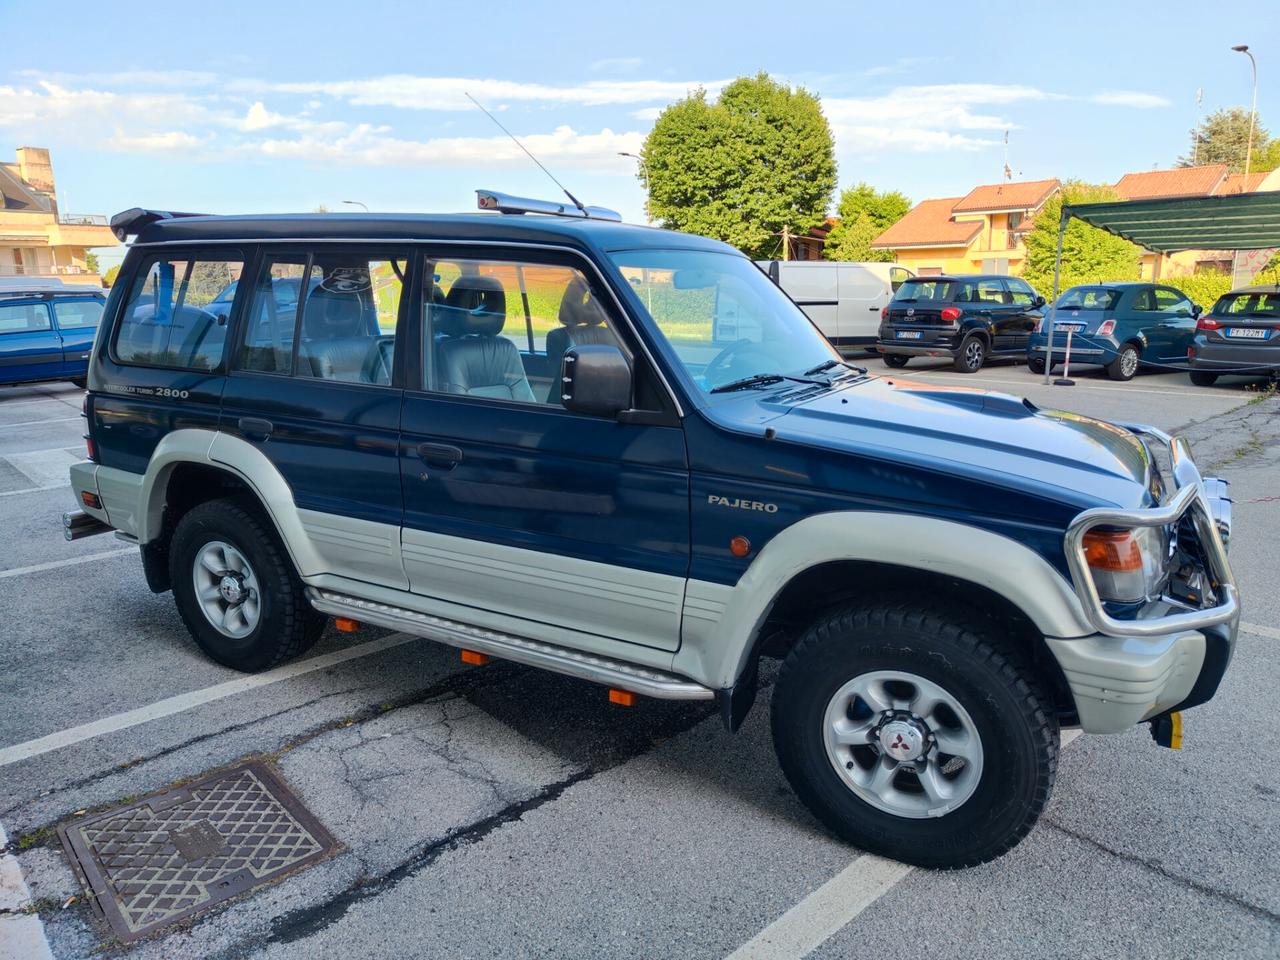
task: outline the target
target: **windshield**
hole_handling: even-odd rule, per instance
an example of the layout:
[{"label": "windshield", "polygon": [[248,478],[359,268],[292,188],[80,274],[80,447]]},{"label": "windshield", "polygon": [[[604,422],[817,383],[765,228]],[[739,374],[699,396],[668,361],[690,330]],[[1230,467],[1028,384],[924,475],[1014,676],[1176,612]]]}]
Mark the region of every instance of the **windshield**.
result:
[{"label": "windshield", "polygon": [[966,292],[969,284],[963,281],[914,278],[903,282],[893,297],[893,301],[906,302],[947,302],[972,299]]},{"label": "windshield", "polygon": [[1280,316],[1280,292],[1263,291],[1228,294],[1219,299],[1211,312],[1220,315],[1237,315],[1246,314],[1258,316],[1273,317]]},{"label": "windshield", "polygon": [[614,252],[610,257],[691,379],[704,393],[755,375],[801,376],[814,368],[840,361],[839,355],[801,311],[749,260],[732,254],[683,250],[639,250]]},{"label": "windshield", "polygon": [[1103,287],[1089,286],[1079,286],[1070,288],[1062,294],[1055,306],[1060,309],[1103,310],[1113,309],[1120,295],[1118,291]]}]

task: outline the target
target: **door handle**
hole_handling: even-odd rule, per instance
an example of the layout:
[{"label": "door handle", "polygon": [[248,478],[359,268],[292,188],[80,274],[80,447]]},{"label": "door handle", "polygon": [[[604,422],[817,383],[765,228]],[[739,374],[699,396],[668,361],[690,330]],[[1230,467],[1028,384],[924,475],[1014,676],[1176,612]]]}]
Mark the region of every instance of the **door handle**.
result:
[{"label": "door handle", "polygon": [[451,468],[464,459],[464,453],[459,447],[447,444],[435,443],[420,443],[417,448],[417,453],[420,459],[429,464],[447,466]]},{"label": "door handle", "polygon": [[243,417],[238,420],[238,425],[241,432],[252,439],[258,437],[264,439],[273,433],[274,425],[269,421],[264,419],[251,417]]}]

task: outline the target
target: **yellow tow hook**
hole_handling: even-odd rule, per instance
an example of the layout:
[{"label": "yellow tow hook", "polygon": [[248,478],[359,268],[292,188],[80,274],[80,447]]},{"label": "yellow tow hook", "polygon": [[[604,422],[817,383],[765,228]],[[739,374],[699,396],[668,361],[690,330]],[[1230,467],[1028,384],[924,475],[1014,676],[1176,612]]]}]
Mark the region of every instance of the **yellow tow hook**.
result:
[{"label": "yellow tow hook", "polygon": [[1177,750],[1182,749],[1183,731],[1183,726],[1181,714],[1175,711],[1153,718],[1150,722],[1151,735],[1156,743],[1160,746]]}]

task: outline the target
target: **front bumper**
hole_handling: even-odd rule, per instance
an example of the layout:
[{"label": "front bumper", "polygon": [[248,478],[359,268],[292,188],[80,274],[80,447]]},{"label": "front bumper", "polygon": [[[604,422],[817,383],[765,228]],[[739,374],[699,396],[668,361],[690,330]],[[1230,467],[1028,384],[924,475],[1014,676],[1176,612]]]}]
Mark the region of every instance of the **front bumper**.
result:
[{"label": "front bumper", "polygon": [[[1064,546],[1075,590],[1086,616],[1098,633],[1081,638],[1045,638],[1067,680],[1084,731],[1094,733],[1114,733],[1159,714],[1195,705],[1212,697],[1232,655],[1240,616],[1235,582],[1225,553],[1231,526],[1231,506],[1225,481],[1201,477],[1185,443],[1151,427],[1128,426],[1135,432],[1166,445],[1175,491],[1162,506],[1140,510],[1093,509],[1082,512],[1068,528]],[[1206,579],[1213,585],[1213,605],[1196,609],[1170,596],[1150,603],[1133,619],[1115,618],[1104,607],[1084,558],[1082,539],[1091,528],[1181,525],[1188,519],[1204,561]]]}]

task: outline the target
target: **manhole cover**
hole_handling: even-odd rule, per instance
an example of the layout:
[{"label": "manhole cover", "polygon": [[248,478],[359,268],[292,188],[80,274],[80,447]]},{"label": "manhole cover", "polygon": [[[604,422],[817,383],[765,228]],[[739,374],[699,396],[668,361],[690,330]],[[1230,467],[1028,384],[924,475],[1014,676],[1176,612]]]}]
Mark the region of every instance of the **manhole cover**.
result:
[{"label": "manhole cover", "polygon": [[121,940],[132,940],[319,860],[335,847],[335,841],[282,782],[258,762],[250,762],[144,800],[85,818],[59,829],[65,848],[84,876],[96,905]]}]

